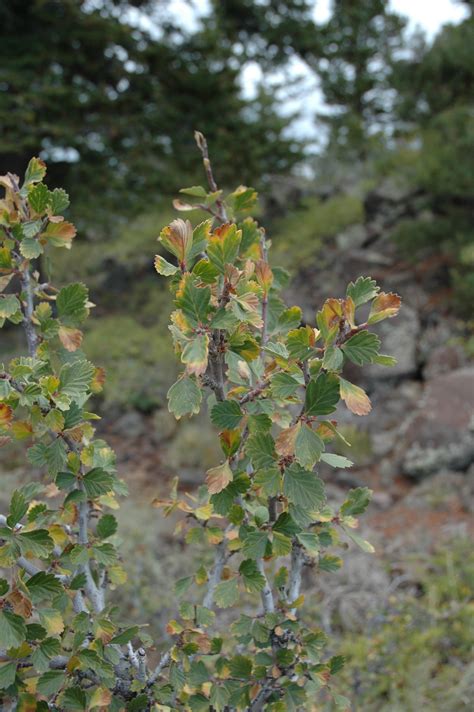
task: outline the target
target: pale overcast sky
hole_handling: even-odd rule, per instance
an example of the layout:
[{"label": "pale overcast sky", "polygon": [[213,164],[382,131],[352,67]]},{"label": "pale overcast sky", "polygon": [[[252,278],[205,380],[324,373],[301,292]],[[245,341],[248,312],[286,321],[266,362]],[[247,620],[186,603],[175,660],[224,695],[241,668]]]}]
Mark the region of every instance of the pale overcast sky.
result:
[{"label": "pale overcast sky", "polygon": [[[288,128],[290,133],[305,138],[314,138],[315,113],[323,107],[322,95],[316,79],[301,60],[294,58],[285,75],[279,70],[265,77],[266,81],[284,84],[284,89],[275,92],[284,115],[298,113],[299,118],[295,119]],[[460,3],[453,0],[391,0],[390,5],[392,9],[408,18],[408,31],[411,32],[420,27],[426,34],[431,40],[443,24],[450,23],[458,23],[467,16],[467,9]],[[206,14],[209,8],[209,0],[171,0],[170,9],[175,16],[179,18],[184,27],[192,28],[196,23],[197,16]],[[241,82],[244,96],[250,99],[255,95],[256,87],[263,77],[260,67],[255,63],[249,63],[243,70]],[[323,22],[329,18],[331,7],[331,0],[315,0],[314,18],[319,22]],[[145,26],[150,21],[145,20]]]}]

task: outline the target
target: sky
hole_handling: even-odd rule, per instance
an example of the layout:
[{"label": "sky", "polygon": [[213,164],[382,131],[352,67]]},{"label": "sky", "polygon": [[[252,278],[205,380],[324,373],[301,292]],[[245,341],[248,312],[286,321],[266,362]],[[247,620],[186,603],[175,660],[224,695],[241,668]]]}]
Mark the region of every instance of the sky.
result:
[{"label": "sky", "polygon": [[[314,117],[324,106],[322,95],[315,77],[301,60],[294,58],[284,74],[279,70],[264,78],[268,82],[283,83],[286,88],[277,93],[282,113],[288,116],[297,112],[298,117],[290,123],[288,133],[311,140],[314,136]],[[447,23],[458,23],[467,16],[467,8],[454,0],[391,0],[390,8],[408,19],[408,33],[412,32],[418,28],[423,30],[429,40],[433,38],[441,27]],[[209,0],[171,0],[169,6],[173,15],[178,18],[184,27],[191,29],[196,26],[197,17],[206,14],[209,8]],[[246,98],[251,99],[255,96],[257,86],[263,77],[261,69],[256,63],[248,63],[241,75],[242,92]],[[318,22],[325,22],[330,15],[331,0],[315,0],[314,18]],[[288,87],[295,87],[294,96],[288,91]],[[145,24],[150,31],[150,23],[145,20]]]}]

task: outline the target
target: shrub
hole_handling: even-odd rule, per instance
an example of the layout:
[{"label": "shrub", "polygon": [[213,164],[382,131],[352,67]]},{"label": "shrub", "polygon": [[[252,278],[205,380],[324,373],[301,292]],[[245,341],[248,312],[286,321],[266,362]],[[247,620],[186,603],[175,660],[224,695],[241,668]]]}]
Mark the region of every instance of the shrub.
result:
[{"label": "shrub", "polygon": [[[46,483],[31,482],[15,491],[1,525],[0,564],[11,571],[1,582],[0,638],[3,646],[0,681],[5,703],[17,703],[17,709],[87,710],[92,709],[273,710],[304,709],[321,689],[332,696],[332,678],[343,665],[342,657],[324,655],[325,634],[300,623],[302,574],[306,567],[329,572],[341,566],[341,558],[326,550],[348,537],[368,552],[373,548],[354,531],[371,498],[368,488],[353,489],[336,512],[327,503],[323,483],[313,470],[320,460],[334,467],[350,467],[350,460],[329,451],[340,434],[333,416],[340,399],[356,415],[366,415],[372,407],[364,391],[342,377],[344,363],[392,365],[393,359],[379,354],[380,342],[369,326],[398,313],[400,297],[382,293],[372,279],[364,276],[349,285],[344,299],[328,299],[316,316],[317,327],[300,325],[301,309],[285,305],[278,294],[285,272],[268,264],[266,234],[250,216],[257,200],[253,189],[241,186],[225,198],[215,184],[204,136],[196,134],[210,189],[194,186],[183,191],[211,216],[193,229],[189,221],[175,220],[162,231],[159,240],[171,257],[156,256],[155,269],[169,279],[175,305],[169,328],[184,371],[168,391],[169,409],[178,419],[198,413],[206,396],[212,422],[217,430],[223,460],[209,469],[195,496],[181,496],[176,482],[168,499],[153,502],[165,512],[183,516],[178,525],[188,544],[212,549],[213,565],[201,566],[176,583],[177,617],[166,624],[170,643],[154,667],[146,661],[154,643],[140,626],[128,626],[118,607],[107,602],[107,590],[124,582],[113,512],[126,489],[116,472],[114,453],[103,440],[96,438],[88,400],[102,388],[104,376],[81,352],[82,326],[92,307],[86,286],[78,281],[59,290],[41,279],[33,261],[54,248],[70,248],[76,228],[61,217],[69,202],[62,189],[49,190],[43,182],[46,168],[41,159],[31,159],[22,184],[11,173],[0,178],[6,196],[1,204],[1,284],[0,319],[24,327],[29,353],[0,368],[0,432],[4,446],[13,438],[28,442],[27,460],[46,474]],[[242,595],[253,603],[245,614],[225,616],[225,627],[215,610],[232,608]],[[371,303],[366,322],[356,324],[356,308]],[[343,696],[335,695],[335,704],[343,710],[349,703]],[[177,201],[178,210],[192,210],[195,206]]]}]

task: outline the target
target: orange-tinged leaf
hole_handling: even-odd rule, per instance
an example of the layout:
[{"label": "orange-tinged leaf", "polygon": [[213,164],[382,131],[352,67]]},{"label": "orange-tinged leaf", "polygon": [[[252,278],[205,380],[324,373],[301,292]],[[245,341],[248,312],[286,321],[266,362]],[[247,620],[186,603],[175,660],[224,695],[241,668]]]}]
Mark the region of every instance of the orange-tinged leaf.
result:
[{"label": "orange-tinged leaf", "polygon": [[340,396],[345,402],[349,410],[355,414],[361,416],[370,413],[372,406],[369,398],[363,389],[349,382],[342,378],[340,378]]},{"label": "orange-tinged leaf", "polygon": [[174,220],[162,230],[159,239],[168,251],[172,253],[178,260],[180,264],[185,264],[188,255],[193,243],[193,230],[190,221],[178,218]]},{"label": "orange-tinged leaf", "polygon": [[226,460],[222,465],[209,469],[206,474],[206,484],[210,495],[211,494],[216,494],[222,491],[233,479],[233,474],[228,462]]},{"label": "orange-tinged leaf", "polygon": [[352,297],[348,296],[343,302],[343,308],[344,316],[346,320],[353,329],[355,326],[355,304]]},{"label": "orange-tinged leaf", "polygon": [[394,293],[386,293],[382,292],[372,301],[371,309],[368,320],[368,324],[372,324],[387,318],[392,318],[398,314],[401,304],[401,300],[400,296]]},{"label": "orange-tinged leaf", "polygon": [[9,428],[13,417],[13,411],[11,407],[4,403],[0,403],[0,428]]},{"label": "orange-tinged leaf", "polygon": [[266,260],[258,260],[255,265],[255,275],[258,283],[263,289],[266,293],[269,290],[273,281],[273,274],[271,268]]},{"label": "orange-tinged leaf", "polygon": [[73,238],[75,237],[77,232],[75,227],[73,224],[66,221],[55,223],[49,223],[45,231],[41,234],[41,238],[45,239],[54,246],[59,247],[65,247],[70,250]]},{"label": "orange-tinged leaf", "polygon": [[59,329],[59,338],[64,348],[70,352],[74,352],[81,346],[83,337],[83,333],[78,329],[62,326]]},{"label": "orange-tinged leaf", "polygon": [[106,377],[105,370],[98,366],[95,370],[93,378],[90,387],[92,393],[96,394],[101,392],[105,383]]}]

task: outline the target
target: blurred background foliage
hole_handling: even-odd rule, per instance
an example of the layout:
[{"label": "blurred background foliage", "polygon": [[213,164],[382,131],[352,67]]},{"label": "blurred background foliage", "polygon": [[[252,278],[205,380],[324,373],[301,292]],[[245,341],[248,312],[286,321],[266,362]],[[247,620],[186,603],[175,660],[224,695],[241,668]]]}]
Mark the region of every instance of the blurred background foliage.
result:
[{"label": "blurred background foliage", "polygon": [[[219,456],[213,434],[198,420],[176,425],[167,414],[164,397],[177,369],[167,329],[171,298],[152,268],[159,230],[175,216],[171,203],[180,187],[204,182],[192,134],[196,128],[207,135],[219,184],[228,190],[241,183],[255,186],[262,194],[261,217],[273,242],[273,262],[288,268],[293,278],[287,297],[303,305],[305,318],[312,322],[317,303],[360,272],[372,273],[384,286],[402,291],[406,306],[397,338],[402,360],[413,351],[412,361],[398,368],[386,392],[376,379],[368,385],[378,418],[385,408],[388,415],[363,431],[352,420],[346,426],[359,481],[375,486],[379,507],[394,513],[411,477],[390,439],[405,443],[406,432],[396,430],[413,410],[438,366],[429,360],[437,348],[451,348],[452,370],[466,365],[474,354],[471,307],[474,302],[474,25],[472,0],[464,1],[464,20],[442,26],[433,39],[408,30],[407,21],[385,0],[332,0],[328,19],[315,21],[315,0],[239,0],[181,1],[195,19],[185,22],[172,1],[160,0],[12,0],[0,4],[0,172],[22,172],[32,154],[46,159],[50,186],[64,186],[72,196],[71,218],[80,229],[73,250],[39,266],[58,283],[83,279],[97,305],[83,344],[88,356],[107,371],[107,385],[98,407],[133,493],[121,514],[130,572],[129,615],[142,622],[144,608],[151,613],[155,635],[167,615],[160,604],[173,605],[171,578],[186,569],[186,554],[171,538],[169,522],[162,522],[148,506],[149,498],[176,473],[191,487]],[[474,690],[468,603],[474,565],[462,525],[472,514],[473,489],[455,509],[445,493],[438,504],[462,528],[453,541],[408,544],[394,554],[393,531],[383,541],[377,566],[358,558],[363,590],[370,571],[379,577],[361,615],[365,627],[359,631],[341,611],[322,623],[335,629],[350,663],[341,681],[341,693],[351,690],[355,709],[397,712],[422,709],[447,712],[468,709]],[[17,453],[4,454],[6,491],[24,476]],[[2,359],[24,347],[4,328],[0,354]],[[333,605],[337,592],[321,587],[314,615]],[[303,67],[309,82],[302,86],[296,67]],[[161,561],[152,555],[158,545],[167,552]],[[296,129],[302,114],[306,117],[304,131]],[[401,518],[395,539],[406,529]],[[249,75],[258,77],[249,91]]]}]

